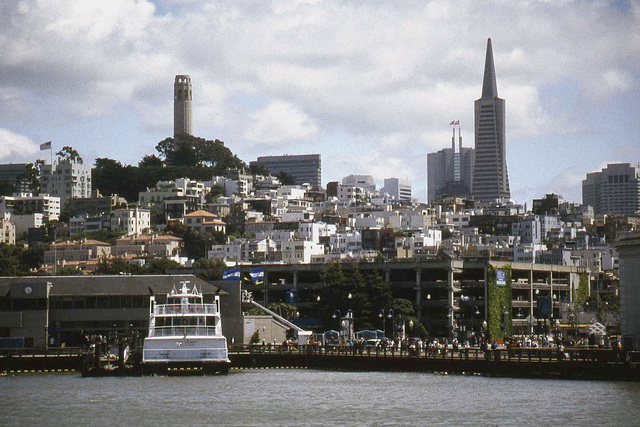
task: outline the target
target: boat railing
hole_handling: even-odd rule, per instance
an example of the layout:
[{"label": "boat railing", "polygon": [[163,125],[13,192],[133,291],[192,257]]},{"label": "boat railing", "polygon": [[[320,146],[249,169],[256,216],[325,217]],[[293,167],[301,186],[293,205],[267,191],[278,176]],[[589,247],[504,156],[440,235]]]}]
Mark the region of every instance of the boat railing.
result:
[{"label": "boat railing", "polygon": [[177,326],[151,327],[149,333],[149,337],[178,336],[192,335],[193,336],[213,336],[220,335],[220,333],[216,331],[216,327],[212,326],[205,326],[187,325],[185,326]]},{"label": "boat railing", "polygon": [[217,304],[199,304],[195,305],[187,304],[189,305],[175,304],[159,304],[154,307],[154,315],[167,315],[196,314],[219,315]]}]

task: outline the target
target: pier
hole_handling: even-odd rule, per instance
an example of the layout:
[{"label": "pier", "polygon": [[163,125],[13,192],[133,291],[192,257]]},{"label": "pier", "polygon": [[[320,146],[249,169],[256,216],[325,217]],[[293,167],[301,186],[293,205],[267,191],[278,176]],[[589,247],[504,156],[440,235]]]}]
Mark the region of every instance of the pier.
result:
[{"label": "pier", "polygon": [[610,349],[592,348],[569,348],[560,353],[554,348],[528,348],[502,349],[485,351],[479,348],[472,348],[441,352],[416,352],[399,349],[384,349],[371,347],[357,348],[350,346],[330,346],[315,348],[311,346],[286,348],[279,346],[238,346],[234,347],[230,353],[233,368],[240,369],[259,368],[300,368],[357,371],[430,372],[453,374],[473,374],[489,376],[541,378],[556,378],[598,380],[640,380],[640,352],[616,352]]},{"label": "pier", "polygon": [[[230,348],[229,355],[232,370],[282,368],[354,371],[421,372],[523,378],[560,378],[567,379],[640,381],[640,352],[617,352],[611,349],[595,348],[569,348],[560,353],[554,348],[526,348],[502,349],[485,351],[475,347],[443,352],[425,352],[417,353],[401,349],[368,347],[356,348],[352,346],[326,346],[322,347],[266,345],[242,346],[237,345]],[[88,348],[66,348],[44,353],[25,350],[0,350],[0,373],[4,375],[41,372],[81,372],[84,368],[83,361],[92,356]],[[111,362],[108,369],[101,367],[103,376],[120,375],[142,375],[142,369],[132,365],[118,372],[117,362]],[[199,367],[186,366],[169,374],[206,374]]]}]

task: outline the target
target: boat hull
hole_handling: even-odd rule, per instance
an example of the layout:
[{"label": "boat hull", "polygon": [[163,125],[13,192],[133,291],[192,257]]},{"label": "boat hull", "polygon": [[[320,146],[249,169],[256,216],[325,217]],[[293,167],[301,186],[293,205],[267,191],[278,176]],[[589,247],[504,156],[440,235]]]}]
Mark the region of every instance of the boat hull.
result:
[{"label": "boat hull", "polygon": [[205,373],[228,373],[230,364],[225,337],[175,336],[171,337],[163,336],[161,337],[149,337],[144,340],[143,361],[143,372],[153,374],[168,374],[172,372],[186,372],[193,371]]},{"label": "boat hull", "polygon": [[219,361],[217,362],[177,362],[155,363],[146,363],[142,365],[142,374],[148,376],[158,375],[161,376],[180,376],[203,375],[228,375],[230,368],[230,362]]}]

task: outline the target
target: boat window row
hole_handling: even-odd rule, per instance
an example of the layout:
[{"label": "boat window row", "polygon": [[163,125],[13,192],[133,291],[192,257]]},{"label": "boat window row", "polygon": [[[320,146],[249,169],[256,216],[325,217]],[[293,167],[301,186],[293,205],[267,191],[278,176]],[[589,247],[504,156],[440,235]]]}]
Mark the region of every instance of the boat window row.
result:
[{"label": "boat window row", "polygon": [[164,305],[156,305],[154,308],[154,315],[189,314],[206,314],[215,315],[219,314],[217,304],[190,305],[174,304],[168,304]]},{"label": "boat window row", "polygon": [[50,297],[50,309],[92,309],[96,308],[101,309],[143,308],[149,308],[149,298],[144,296],[134,295],[123,295],[121,296],[76,296],[54,297]]}]

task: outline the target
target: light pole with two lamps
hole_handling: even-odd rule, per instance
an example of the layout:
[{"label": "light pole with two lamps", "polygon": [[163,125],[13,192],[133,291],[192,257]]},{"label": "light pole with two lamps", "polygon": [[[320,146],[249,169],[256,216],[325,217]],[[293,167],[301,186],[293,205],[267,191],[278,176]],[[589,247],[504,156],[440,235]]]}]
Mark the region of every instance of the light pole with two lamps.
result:
[{"label": "light pole with two lamps", "polygon": [[333,319],[337,319],[338,321],[338,333],[339,333],[338,337],[338,341],[340,341],[341,336],[342,332],[342,328],[341,327],[342,323],[341,316],[341,311],[338,309],[337,308],[334,312],[334,313],[332,316]]},{"label": "light pole with two lamps", "polygon": [[477,342],[478,341],[478,337],[475,329],[474,328],[474,313],[476,317],[477,316],[480,314],[479,308],[477,306],[473,306],[471,313],[471,330],[473,334],[474,340],[475,341]]}]

